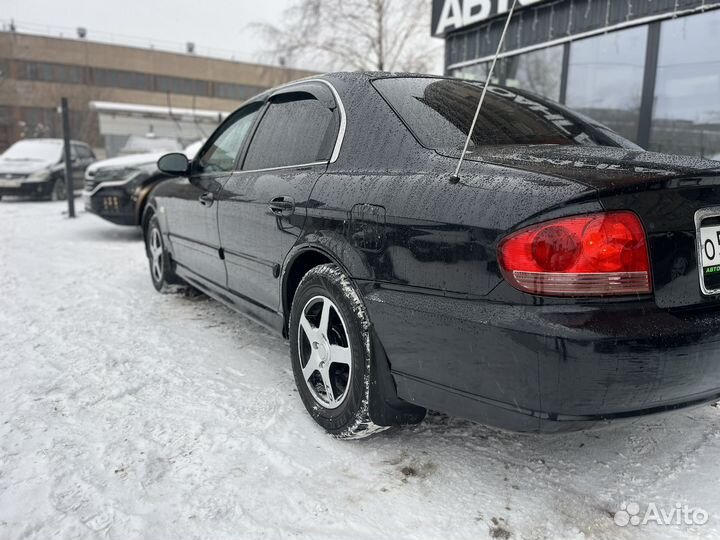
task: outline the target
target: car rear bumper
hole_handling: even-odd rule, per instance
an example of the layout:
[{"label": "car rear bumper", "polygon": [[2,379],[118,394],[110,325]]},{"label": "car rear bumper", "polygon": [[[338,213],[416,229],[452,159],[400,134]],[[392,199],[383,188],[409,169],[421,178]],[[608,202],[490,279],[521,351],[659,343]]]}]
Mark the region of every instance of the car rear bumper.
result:
[{"label": "car rear bumper", "polygon": [[510,306],[480,301],[433,296],[374,287],[366,291],[367,306],[376,331],[386,351],[400,397],[412,403],[511,430],[552,432],[579,429],[604,421],[635,417],[720,400],[720,308],[675,312],[659,309],[651,302],[561,306]]}]

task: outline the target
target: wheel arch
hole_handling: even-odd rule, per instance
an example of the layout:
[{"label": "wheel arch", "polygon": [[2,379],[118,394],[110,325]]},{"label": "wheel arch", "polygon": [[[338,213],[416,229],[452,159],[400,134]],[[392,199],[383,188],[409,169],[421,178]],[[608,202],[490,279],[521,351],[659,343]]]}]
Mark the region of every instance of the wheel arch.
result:
[{"label": "wheel arch", "polygon": [[156,185],[161,182],[163,178],[151,178],[138,188],[137,193],[137,200],[135,210],[135,219],[138,225],[144,227],[145,225],[145,214],[150,202],[151,192]]},{"label": "wheel arch", "polygon": [[281,295],[283,315],[283,336],[287,338],[290,313],[293,299],[302,278],[310,269],[323,264],[337,264],[349,277],[351,274],[343,263],[329,250],[322,246],[309,244],[295,247],[288,256],[284,265],[281,277]]},{"label": "wheel arch", "polygon": [[[372,386],[375,390],[369,404],[370,419],[379,426],[413,424],[422,420],[427,412],[424,408],[401,400],[397,395],[397,387],[391,372],[391,365],[384,348],[375,331],[371,328],[371,337],[375,358],[370,376]],[[283,334],[284,338],[289,338],[289,323],[292,300],[303,277],[307,272],[318,265],[334,263],[347,275],[352,283],[359,272],[368,272],[366,265],[357,266],[361,260],[350,256],[345,263],[331,250],[321,245],[308,244],[295,247],[287,257],[282,277]],[[365,303],[362,288],[354,286],[361,303]],[[355,276],[350,269],[356,269]],[[357,255],[355,250],[348,252]],[[347,248],[347,244],[340,244]]]}]

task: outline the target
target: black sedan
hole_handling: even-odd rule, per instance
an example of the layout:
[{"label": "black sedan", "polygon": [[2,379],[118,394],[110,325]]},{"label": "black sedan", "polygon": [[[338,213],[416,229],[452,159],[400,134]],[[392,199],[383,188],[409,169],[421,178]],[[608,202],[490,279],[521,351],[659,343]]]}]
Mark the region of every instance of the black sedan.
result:
[{"label": "black sedan", "polygon": [[720,400],[720,162],[646,152],[605,127],[562,106],[516,89],[490,86],[459,178],[453,175],[483,87],[482,83],[435,77],[353,73],[327,75],[273,89],[247,102],[221,125],[190,163],[182,153],[165,155],[158,168],[177,176],[154,189],[143,220],[152,281],[159,291],[181,280],[289,337],[295,382],[308,412],[327,431],[341,437],[360,437],[392,425],[419,421],[429,408],[517,431],[558,431]]},{"label": "black sedan", "polygon": [[[0,156],[0,199],[4,196],[21,196],[52,200],[66,199],[65,171],[63,151],[64,147],[62,139],[25,139],[15,143]],[[85,169],[96,160],[91,148],[85,143],[71,140],[71,169],[73,177],[73,191],[81,188]]]}]

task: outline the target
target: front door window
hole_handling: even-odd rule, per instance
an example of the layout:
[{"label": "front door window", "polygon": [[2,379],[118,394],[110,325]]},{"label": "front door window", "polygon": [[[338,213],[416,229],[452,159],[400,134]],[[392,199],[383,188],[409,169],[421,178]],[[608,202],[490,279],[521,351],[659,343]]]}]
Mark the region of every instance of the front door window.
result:
[{"label": "front door window", "polygon": [[246,108],[238,112],[227,126],[215,139],[199,158],[196,165],[196,172],[200,174],[231,172],[234,168],[236,159],[261,107],[259,103],[250,105]]}]

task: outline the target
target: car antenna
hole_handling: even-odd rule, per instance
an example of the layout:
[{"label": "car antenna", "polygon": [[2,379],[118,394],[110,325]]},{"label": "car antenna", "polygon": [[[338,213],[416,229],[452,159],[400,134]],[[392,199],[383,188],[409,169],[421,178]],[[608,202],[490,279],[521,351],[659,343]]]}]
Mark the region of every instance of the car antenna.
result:
[{"label": "car antenna", "polygon": [[493,58],[481,95],[465,144],[458,163],[454,173],[450,178],[450,182],[454,183],[458,183],[460,179],[459,174],[466,153],[482,107],[488,87],[492,80],[492,75],[499,55],[501,51],[508,28],[516,6],[517,0],[513,0],[513,2],[507,17],[502,34],[501,34],[496,52]]}]

